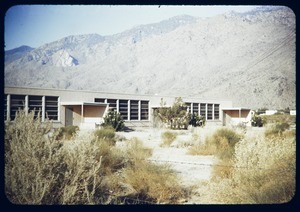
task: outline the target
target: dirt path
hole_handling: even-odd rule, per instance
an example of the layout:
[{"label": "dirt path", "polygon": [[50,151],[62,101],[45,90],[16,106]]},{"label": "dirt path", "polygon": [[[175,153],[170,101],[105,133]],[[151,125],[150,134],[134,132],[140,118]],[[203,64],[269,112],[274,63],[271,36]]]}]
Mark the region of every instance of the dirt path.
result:
[{"label": "dirt path", "polygon": [[172,170],[174,170],[178,175],[181,185],[186,188],[193,188],[192,195],[188,201],[188,203],[195,203],[199,197],[196,191],[200,183],[204,183],[209,181],[211,177],[212,173],[212,164],[214,164],[216,160],[214,156],[199,156],[191,155],[187,154],[188,148],[186,144],[191,143],[192,137],[194,133],[189,131],[177,131],[177,137],[173,144],[169,147],[161,147],[160,145],[162,142],[161,135],[165,130],[149,128],[147,129],[138,129],[134,131],[130,132],[118,132],[117,134],[126,138],[126,139],[130,139],[134,137],[139,138],[143,143],[147,147],[151,148],[153,151],[152,156],[148,159],[158,164],[168,164]]}]

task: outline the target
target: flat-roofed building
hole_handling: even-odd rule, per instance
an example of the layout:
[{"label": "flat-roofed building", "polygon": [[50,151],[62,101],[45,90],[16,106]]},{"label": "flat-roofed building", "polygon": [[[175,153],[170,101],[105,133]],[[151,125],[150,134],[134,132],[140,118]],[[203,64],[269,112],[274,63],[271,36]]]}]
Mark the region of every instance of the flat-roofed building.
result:
[{"label": "flat-roofed building", "polygon": [[[35,110],[35,115],[40,114],[43,122],[47,118],[53,121],[54,126],[62,126],[75,125],[84,128],[92,128],[99,124],[103,123],[103,119],[109,109],[115,110],[121,114],[127,126],[153,126],[154,122],[154,111],[161,106],[162,99],[166,103],[166,107],[172,106],[176,98],[175,96],[142,95],[132,94],[110,93],[104,92],[77,90],[49,89],[41,88],[18,87],[4,87],[4,117],[6,121],[14,121],[15,114],[18,109],[26,109],[29,111]],[[221,125],[223,124],[224,111],[223,108],[228,108],[232,107],[232,102],[227,100],[205,100],[197,98],[181,97],[188,107],[189,112],[196,113],[205,117],[207,125],[211,123]]]}]

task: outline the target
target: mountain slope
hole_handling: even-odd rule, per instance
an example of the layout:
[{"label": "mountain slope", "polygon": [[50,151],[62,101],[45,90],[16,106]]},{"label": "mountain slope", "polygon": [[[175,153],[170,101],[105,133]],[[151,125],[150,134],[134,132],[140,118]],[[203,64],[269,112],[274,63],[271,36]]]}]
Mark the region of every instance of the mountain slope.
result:
[{"label": "mountain slope", "polygon": [[21,46],[17,48],[11,50],[7,50],[5,53],[5,62],[8,63],[9,63],[18,59],[25,55],[27,53],[33,50],[34,48],[28,46],[22,45],[24,46]]},{"label": "mountain slope", "polygon": [[154,24],[139,26],[125,32],[110,36],[91,35],[71,36],[40,47],[24,56],[5,66],[5,86],[26,86],[77,89],[148,94],[160,94],[182,96],[195,96],[208,99],[229,99],[233,100],[234,105],[255,108],[263,107],[276,108],[295,107],[295,17],[292,11],[284,7],[271,7],[269,8],[259,8],[253,11],[241,14],[232,12],[210,18],[198,19],[188,16],[180,16]]}]

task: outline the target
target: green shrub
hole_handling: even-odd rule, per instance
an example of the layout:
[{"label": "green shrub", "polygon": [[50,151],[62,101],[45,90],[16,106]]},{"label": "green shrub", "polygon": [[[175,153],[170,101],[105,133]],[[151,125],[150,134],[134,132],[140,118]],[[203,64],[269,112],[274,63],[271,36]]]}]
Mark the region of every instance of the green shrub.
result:
[{"label": "green shrub", "polygon": [[190,116],[187,111],[187,108],[185,104],[180,97],[176,98],[174,104],[170,107],[166,107],[162,99],[161,103],[161,107],[157,110],[155,112],[155,116],[158,117],[161,122],[167,124],[168,127],[172,129],[187,129],[190,121]]},{"label": "green shrub", "polygon": [[167,132],[162,133],[161,137],[162,139],[162,146],[170,146],[176,138],[177,136],[176,134],[169,131],[165,131]]},{"label": "green shrub", "polygon": [[112,145],[115,145],[116,142],[115,137],[116,133],[115,135],[115,129],[111,126],[107,126],[100,129],[95,130],[94,135],[95,139],[99,141],[105,141]]},{"label": "green shrub", "polygon": [[121,114],[116,111],[113,110],[109,110],[109,111],[105,117],[104,118],[104,123],[101,125],[105,127],[110,126],[114,128],[116,132],[117,131],[120,131],[124,129],[125,125],[124,126],[124,121],[121,115]]},{"label": "green shrub", "polygon": [[198,113],[192,113],[194,114],[190,114],[189,120],[190,118],[189,125],[195,126],[193,127],[201,126],[201,127],[205,126],[205,117],[197,114]]},{"label": "green shrub", "polygon": [[251,126],[258,127],[262,127],[264,125],[264,121],[261,116],[254,115],[252,118],[251,122]]},{"label": "green shrub", "polygon": [[79,127],[77,126],[67,126],[65,127],[61,127],[58,129],[58,133],[57,138],[58,140],[65,139],[69,140],[75,136],[77,131],[79,130]]}]

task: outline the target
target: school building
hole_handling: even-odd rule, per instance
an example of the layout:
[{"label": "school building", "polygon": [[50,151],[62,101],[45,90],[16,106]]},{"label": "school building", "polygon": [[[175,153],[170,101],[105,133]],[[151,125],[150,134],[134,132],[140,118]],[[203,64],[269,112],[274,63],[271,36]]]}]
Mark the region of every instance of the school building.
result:
[{"label": "school building", "polygon": [[[4,117],[5,121],[14,121],[15,114],[18,109],[26,109],[30,111],[34,110],[36,115],[40,114],[42,121],[49,119],[53,121],[54,126],[64,126],[75,125],[81,128],[94,128],[104,122],[103,118],[111,107],[122,115],[126,126],[130,127],[141,126],[154,126],[155,122],[154,111],[161,106],[161,99],[166,103],[165,107],[171,106],[175,100],[175,96],[142,95],[132,94],[110,93],[104,92],[77,90],[50,89],[31,87],[4,87]],[[251,110],[246,108],[238,108],[232,107],[232,101],[222,100],[205,100],[197,98],[185,97],[181,97],[188,107],[189,112],[196,113],[205,117],[207,124],[225,125],[243,123],[251,127]]]}]

